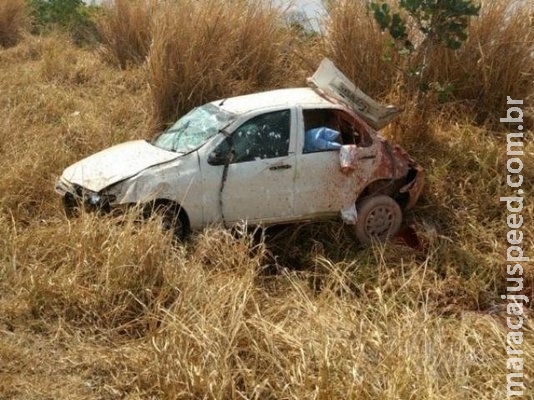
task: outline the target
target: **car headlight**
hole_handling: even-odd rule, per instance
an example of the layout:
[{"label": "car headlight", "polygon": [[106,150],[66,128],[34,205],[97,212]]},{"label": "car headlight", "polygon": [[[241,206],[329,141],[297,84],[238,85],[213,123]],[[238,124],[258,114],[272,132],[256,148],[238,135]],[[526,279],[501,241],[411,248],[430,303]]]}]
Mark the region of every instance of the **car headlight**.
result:
[{"label": "car headlight", "polygon": [[84,200],[84,204],[90,209],[92,210],[109,211],[110,205],[116,198],[116,196],[108,194],[102,193],[98,193],[87,191],[83,195]]},{"label": "car headlight", "polygon": [[87,195],[85,200],[87,204],[91,206],[98,207],[102,205],[104,201],[104,200],[103,196],[97,193],[91,193]]}]

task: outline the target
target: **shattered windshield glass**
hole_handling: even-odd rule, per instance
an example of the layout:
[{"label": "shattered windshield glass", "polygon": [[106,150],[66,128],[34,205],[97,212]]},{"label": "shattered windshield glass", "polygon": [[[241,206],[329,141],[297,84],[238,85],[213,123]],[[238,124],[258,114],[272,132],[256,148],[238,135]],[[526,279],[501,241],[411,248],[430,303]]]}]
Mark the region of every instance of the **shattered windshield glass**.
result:
[{"label": "shattered windshield glass", "polygon": [[215,105],[210,103],[193,109],[187,114],[181,118],[167,130],[162,133],[154,140],[153,145],[162,149],[179,153],[188,153],[198,148],[232,122],[236,117],[235,115],[223,110]]}]

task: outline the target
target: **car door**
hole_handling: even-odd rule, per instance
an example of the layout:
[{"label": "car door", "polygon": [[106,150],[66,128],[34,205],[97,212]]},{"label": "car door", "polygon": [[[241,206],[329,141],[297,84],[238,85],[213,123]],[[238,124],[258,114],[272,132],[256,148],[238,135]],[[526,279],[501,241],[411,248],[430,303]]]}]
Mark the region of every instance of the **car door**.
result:
[{"label": "car door", "polygon": [[[295,112],[290,109],[260,113],[250,118],[231,133],[229,137],[215,148],[206,168],[218,169],[216,171],[207,171],[207,175],[220,177],[225,182],[217,187],[219,193],[214,193],[219,199],[220,216],[225,222],[232,223],[243,221],[254,223],[265,223],[283,221],[291,218],[294,210],[294,195],[295,157],[294,150]],[[223,161],[228,154],[232,154],[230,159]]]},{"label": "car door", "polygon": [[[340,114],[340,110],[318,109],[300,109],[298,113],[298,121],[297,160],[295,184],[295,215],[301,218],[309,218],[334,215],[351,206],[356,198],[358,184],[354,171],[342,172],[340,166],[339,148],[333,148],[334,146],[325,146],[320,150],[310,150],[305,141],[305,134],[308,130],[326,127],[330,129],[340,129],[327,125],[332,118],[332,113]],[[341,133],[338,143],[342,144]],[[324,147],[333,147],[325,150]]]}]

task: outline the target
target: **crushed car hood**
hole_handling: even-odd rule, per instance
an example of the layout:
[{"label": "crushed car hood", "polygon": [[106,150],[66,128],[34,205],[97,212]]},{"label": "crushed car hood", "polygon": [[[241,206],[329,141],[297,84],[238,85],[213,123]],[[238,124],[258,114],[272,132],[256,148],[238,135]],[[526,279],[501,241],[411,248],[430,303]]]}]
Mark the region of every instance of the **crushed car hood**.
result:
[{"label": "crushed car hood", "polygon": [[73,164],[64,171],[62,178],[73,184],[79,185],[89,190],[97,192],[113,184],[135,175],[147,168],[155,165],[167,162],[180,157],[181,153],[175,153],[160,149],[143,140],[137,140],[124,143],[114,146],[99,152]]}]

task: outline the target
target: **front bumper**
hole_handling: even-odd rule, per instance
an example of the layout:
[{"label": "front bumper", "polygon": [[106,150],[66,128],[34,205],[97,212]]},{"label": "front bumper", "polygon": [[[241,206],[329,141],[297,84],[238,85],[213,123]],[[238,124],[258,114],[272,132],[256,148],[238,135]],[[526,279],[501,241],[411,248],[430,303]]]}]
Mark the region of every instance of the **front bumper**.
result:
[{"label": "front bumper", "polygon": [[76,209],[82,208],[86,211],[91,212],[102,212],[107,213],[111,211],[111,203],[115,200],[115,196],[101,192],[97,193],[86,189],[81,186],[70,183],[62,177],[57,180],[55,187],[55,191],[62,196],[63,204],[68,215],[72,215]]}]

